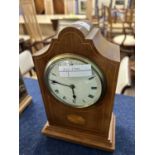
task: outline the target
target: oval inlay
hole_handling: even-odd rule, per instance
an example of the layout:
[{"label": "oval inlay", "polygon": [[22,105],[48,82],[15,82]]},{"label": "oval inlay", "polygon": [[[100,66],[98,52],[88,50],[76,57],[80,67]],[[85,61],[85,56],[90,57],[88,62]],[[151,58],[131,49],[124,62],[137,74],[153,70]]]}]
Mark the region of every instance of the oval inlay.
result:
[{"label": "oval inlay", "polygon": [[69,114],[68,116],[67,114],[67,119],[71,122],[77,124],[81,124],[81,125],[85,124],[85,119],[82,117],[78,115],[73,114]]}]

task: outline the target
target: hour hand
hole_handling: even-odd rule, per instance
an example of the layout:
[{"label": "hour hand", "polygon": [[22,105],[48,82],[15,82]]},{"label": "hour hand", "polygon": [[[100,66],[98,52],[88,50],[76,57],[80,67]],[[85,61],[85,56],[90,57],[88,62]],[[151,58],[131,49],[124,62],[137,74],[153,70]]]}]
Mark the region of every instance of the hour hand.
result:
[{"label": "hour hand", "polygon": [[72,85],[72,89],[73,97],[73,103],[76,103],[76,97],[74,89],[75,87],[76,86]]}]

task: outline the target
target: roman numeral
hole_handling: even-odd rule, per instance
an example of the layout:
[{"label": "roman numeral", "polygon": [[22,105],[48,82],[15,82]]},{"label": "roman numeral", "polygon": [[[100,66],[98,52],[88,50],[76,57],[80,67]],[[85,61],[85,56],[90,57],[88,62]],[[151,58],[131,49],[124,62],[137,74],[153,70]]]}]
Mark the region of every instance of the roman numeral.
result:
[{"label": "roman numeral", "polygon": [[66,100],[66,98],[67,97],[63,96],[63,99]]},{"label": "roman numeral", "polygon": [[90,98],[94,98],[94,96],[90,94],[87,96]]},{"label": "roman numeral", "polygon": [[91,87],[91,89],[97,89],[97,87]]},{"label": "roman numeral", "polygon": [[51,74],[54,76],[56,76],[56,74],[54,73]]},{"label": "roman numeral", "polygon": [[94,78],[95,78],[95,76],[91,76],[93,77],[87,78],[90,80]]},{"label": "roman numeral", "polygon": [[83,100],[81,100],[85,103],[87,101]]},{"label": "roman numeral", "polygon": [[59,93],[59,90],[55,90],[56,93]]}]

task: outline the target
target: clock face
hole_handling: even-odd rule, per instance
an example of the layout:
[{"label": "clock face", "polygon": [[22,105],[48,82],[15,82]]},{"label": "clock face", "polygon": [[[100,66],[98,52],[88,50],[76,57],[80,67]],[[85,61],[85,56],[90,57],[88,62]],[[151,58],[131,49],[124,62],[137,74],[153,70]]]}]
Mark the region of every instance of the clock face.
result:
[{"label": "clock face", "polygon": [[[89,60],[79,56],[70,54],[64,54],[66,55],[59,56],[54,58],[50,60],[46,67],[45,72],[45,78],[46,86],[47,84],[49,90],[53,96],[63,103],[77,108],[82,108],[90,106],[96,103],[104,92],[105,92],[105,88],[106,84],[105,78],[98,68],[90,61]],[[63,73],[61,76],[60,69],[61,68],[63,68],[66,72],[68,68],[69,69],[73,70],[72,71],[76,68],[76,75],[74,75],[74,72],[70,72],[69,76],[67,71],[67,76]],[[80,69],[82,69],[87,65],[91,66],[90,72],[86,73],[85,71],[77,73]]]}]

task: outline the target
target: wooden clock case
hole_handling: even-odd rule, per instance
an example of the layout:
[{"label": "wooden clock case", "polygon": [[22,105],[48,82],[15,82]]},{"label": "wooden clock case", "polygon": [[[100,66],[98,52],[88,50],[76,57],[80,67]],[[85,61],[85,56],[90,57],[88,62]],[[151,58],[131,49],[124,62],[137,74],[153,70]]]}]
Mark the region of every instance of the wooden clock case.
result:
[{"label": "wooden clock case", "polygon": [[[119,66],[120,58],[120,54],[119,47],[111,43],[104,39],[100,32],[99,28],[96,28],[91,25],[90,31],[83,26],[77,25],[72,25],[74,26],[67,27],[60,31],[56,37],[52,40],[51,44],[47,50],[42,50],[34,54],[33,57],[36,70],[41,91],[48,120],[41,132],[48,136],[76,143],[109,151],[113,151],[115,148],[115,117],[113,113],[113,107]],[[51,58],[58,56],[65,53],[69,53],[79,55],[88,59],[95,63],[99,68],[105,74],[107,83],[106,93],[98,102],[91,106],[86,108],[74,108],[66,105],[57,100],[50,92],[46,86],[44,79],[44,71],[47,64]]]}]

